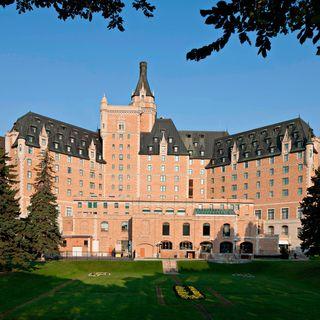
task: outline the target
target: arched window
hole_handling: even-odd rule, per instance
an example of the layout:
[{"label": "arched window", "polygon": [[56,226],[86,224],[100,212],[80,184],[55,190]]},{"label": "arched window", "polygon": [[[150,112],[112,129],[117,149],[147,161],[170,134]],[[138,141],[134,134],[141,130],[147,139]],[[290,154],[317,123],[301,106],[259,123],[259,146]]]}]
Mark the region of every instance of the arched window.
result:
[{"label": "arched window", "polygon": [[233,244],[230,242],[223,242],[221,243],[220,244],[220,253],[232,253],[233,251]]},{"label": "arched window", "polygon": [[180,250],[192,250],[193,248],[193,244],[191,242],[187,241],[180,242],[180,246],[179,244]]},{"label": "arched window", "polygon": [[172,242],[168,241],[163,241],[161,244],[161,248],[164,250],[172,250]]},{"label": "arched window", "polygon": [[288,235],[289,231],[288,226],[284,225],[283,227],[282,225],[282,234],[284,235]]},{"label": "arched window", "polygon": [[268,234],[270,235],[274,235],[274,227],[272,226],[268,226]]},{"label": "arched window", "polygon": [[213,244],[210,242],[207,241],[205,242],[200,243],[200,252],[203,253],[211,253],[211,252],[213,248]]},{"label": "arched window", "polygon": [[203,226],[203,236],[210,236],[210,224],[208,223],[204,223]]},{"label": "arched window", "polygon": [[183,226],[183,236],[189,236],[190,234],[190,224],[188,223],[184,223]]},{"label": "arched window", "polygon": [[223,227],[223,237],[230,237],[230,224],[224,224]]},{"label": "arched window", "polygon": [[162,235],[170,235],[170,227],[169,223],[165,222],[167,223],[163,223],[162,228]]},{"label": "arched window", "polygon": [[101,231],[108,231],[109,230],[109,226],[108,222],[104,221],[102,222],[101,223]]},{"label": "arched window", "polygon": [[246,242],[242,242],[240,245],[240,249],[241,253],[253,253],[253,244],[251,242],[245,241]]}]

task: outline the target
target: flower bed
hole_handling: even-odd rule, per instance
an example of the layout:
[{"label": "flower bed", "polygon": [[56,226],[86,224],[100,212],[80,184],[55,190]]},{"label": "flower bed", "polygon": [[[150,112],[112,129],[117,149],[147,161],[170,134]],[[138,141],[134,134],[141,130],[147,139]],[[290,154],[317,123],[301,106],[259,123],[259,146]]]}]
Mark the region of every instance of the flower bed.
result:
[{"label": "flower bed", "polygon": [[205,295],[199,291],[199,290],[192,286],[189,286],[175,285],[174,288],[175,293],[182,299],[187,300],[194,300],[205,299]]},{"label": "flower bed", "polygon": [[92,272],[87,275],[90,277],[108,276],[106,275],[110,276],[112,274],[108,272]]}]

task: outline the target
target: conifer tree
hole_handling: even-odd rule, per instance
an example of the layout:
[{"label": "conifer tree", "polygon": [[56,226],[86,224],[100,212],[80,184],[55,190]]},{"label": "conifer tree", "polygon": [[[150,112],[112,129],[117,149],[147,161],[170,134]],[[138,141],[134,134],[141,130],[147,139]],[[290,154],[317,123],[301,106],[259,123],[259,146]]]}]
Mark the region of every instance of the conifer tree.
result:
[{"label": "conifer tree", "polygon": [[32,250],[36,257],[39,258],[51,257],[59,254],[59,246],[61,242],[61,236],[57,221],[59,212],[57,207],[56,198],[52,191],[52,182],[53,176],[52,159],[48,151],[45,152],[37,168],[37,174],[34,185],[35,192],[30,199],[30,204],[28,208],[29,214],[27,220],[27,225],[28,235],[32,243]]},{"label": "conifer tree", "polygon": [[312,181],[313,185],[307,189],[307,195],[301,203],[301,205],[303,216],[301,219],[302,227],[299,237],[302,240],[301,247],[303,251],[307,250],[307,255],[313,256],[316,255],[320,255],[320,168],[315,171],[315,176],[312,177]]},{"label": "conifer tree", "polygon": [[28,242],[25,236],[25,224],[24,220],[19,218],[20,214],[20,210],[19,201],[16,196],[18,191],[14,187],[17,182],[15,180],[16,176],[14,174],[14,166],[8,164],[10,160],[4,152],[0,150],[0,269],[8,271],[15,269],[28,269],[34,257],[28,252],[29,247]]}]

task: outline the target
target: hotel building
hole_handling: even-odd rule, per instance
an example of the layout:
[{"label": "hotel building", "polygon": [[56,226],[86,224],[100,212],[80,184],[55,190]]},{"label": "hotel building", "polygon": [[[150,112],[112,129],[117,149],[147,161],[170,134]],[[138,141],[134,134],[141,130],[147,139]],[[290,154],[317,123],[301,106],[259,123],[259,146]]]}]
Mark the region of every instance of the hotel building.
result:
[{"label": "hotel building", "polygon": [[206,257],[221,253],[239,252],[246,254],[268,255],[278,253],[279,243],[298,250],[299,202],[304,196],[314,170],[319,164],[319,139],[314,136],[310,127],[300,118],[233,135],[223,131],[179,131],[171,119],[158,118],[155,98],[147,79],[147,64],[141,61],[139,81],[128,105],[111,105],[104,96],[100,105],[100,129],[95,132],[30,112],[18,119],[5,137],[5,149],[16,166],[19,179],[19,194],[22,216],[26,216],[35,176],[35,168],[44,150],[49,149],[54,162],[54,192],[57,196],[60,214],[59,224],[64,240],[62,254],[79,255],[132,255],[139,258],[162,257]]}]

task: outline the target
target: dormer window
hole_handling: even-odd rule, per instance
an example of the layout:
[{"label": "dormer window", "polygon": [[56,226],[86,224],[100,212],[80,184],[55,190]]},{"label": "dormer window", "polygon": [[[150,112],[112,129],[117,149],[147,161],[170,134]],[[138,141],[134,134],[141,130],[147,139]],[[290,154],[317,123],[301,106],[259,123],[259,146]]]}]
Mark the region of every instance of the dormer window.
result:
[{"label": "dormer window", "polygon": [[54,148],[57,149],[59,148],[59,143],[54,142],[56,143],[54,143]]},{"label": "dormer window", "polygon": [[118,125],[118,130],[120,131],[124,131],[125,129],[125,123],[123,122],[119,122]]},{"label": "dormer window", "polygon": [[31,127],[31,131],[34,133],[36,133],[37,129],[36,127],[32,126]]},{"label": "dormer window", "polygon": [[224,163],[226,162],[226,158],[224,156],[222,159],[223,164]]},{"label": "dormer window", "polygon": [[173,141],[172,137],[169,137],[168,141],[169,139],[169,143],[172,143]]},{"label": "dormer window", "polygon": [[67,151],[70,152],[71,152],[71,147],[69,146],[67,146]]},{"label": "dormer window", "polygon": [[200,134],[200,138],[204,138],[204,134]]},{"label": "dormer window", "polygon": [[153,148],[152,146],[148,146],[148,151],[151,152],[152,152]]},{"label": "dormer window", "polygon": [[27,141],[31,143],[35,142],[34,141],[34,137],[32,136],[27,136]]},{"label": "dormer window", "polygon": [[62,140],[63,139],[63,135],[61,134],[59,134],[58,137],[59,140]]},{"label": "dormer window", "polygon": [[102,160],[102,156],[100,154],[98,157],[99,160]]},{"label": "dormer window", "polygon": [[275,152],[275,148],[273,147],[271,147],[270,150],[271,153],[274,153]]},{"label": "dormer window", "polygon": [[257,141],[254,141],[253,144],[254,147],[257,147]]},{"label": "dormer window", "polygon": [[221,149],[219,149],[219,154],[222,155],[223,154],[223,150]]},{"label": "dormer window", "polygon": [[81,149],[79,149],[79,155],[83,155],[83,150]]},{"label": "dormer window", "polygon": [[187,134],[187,138],[191,138],[191,135],[189,134]]},{"label": "dormer window", "polygon": [[200,154],[202,156],[204,156],[204,151],[201,151]]},{"label": "dormer window", "polygon": [[193,151],[191,150],[188,151],[190,156],[194,155],[193,154]]},{"label": "dormer window", "polygon": [[260,156],[262,155],[262,151],[261,150],[257,150],[257,155]]},{"label": "dormer window", "polygon": [[83,140],[82,139],[81,144],[84,148],[85,146],[85,141]]},{"label": "dormer window", "polygon": [[178,146],[174,146],[174,152],[178,152]]},{"label": "dormer window", "polygon": [[197,147],[198,146],[198,142],[194,142],[194,146]]},{"label": "dormer window", "polygon": [[70,142],[73,143],[74,143],[74,138],[70,138]]},{"label": "dormer window", "polygon": [[247,152],[244,154],[245,158],[248,158],[249,157],[249,153]]},{"label": "dormer window", "polygon": [[158,138],[156,137],[154,137],[153,140],[156,144],[158,142]]}]

